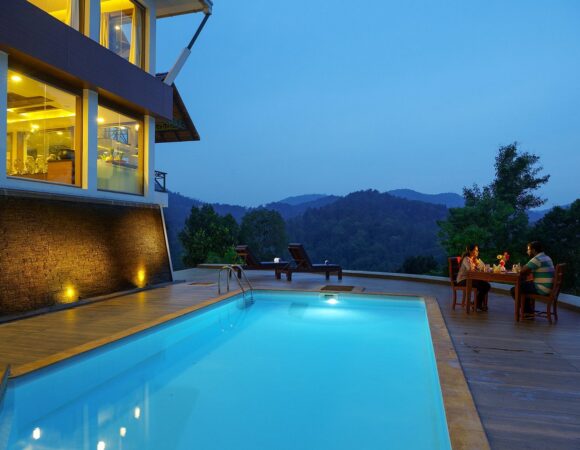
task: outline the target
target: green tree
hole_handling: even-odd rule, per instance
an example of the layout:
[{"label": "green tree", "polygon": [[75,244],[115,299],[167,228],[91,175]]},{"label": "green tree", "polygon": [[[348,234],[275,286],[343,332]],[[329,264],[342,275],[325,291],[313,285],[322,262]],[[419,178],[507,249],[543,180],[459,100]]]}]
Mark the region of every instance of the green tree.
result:
[{"label": "green tree", "polygon": [[229,251],[236,241],[239,230],[239,227],[231,215],[221,217],[216,213],[211,205],[206,204],[200,208],[192,207],[190,215],[186,220],[184,228],[179,234],[179,238],[184,248],[183,261],[186,266],[191,267],[207,261],[208,256],[212,255],[212,259],[224,255]]},{"label": "green tree", "polygon": [[546,253],[553,259],[555,264],[560,263],[566,263],[566,268],[563,281],[563,290],[577,295],[580,294],[580,199],[576,199],[568,208],[556,207],[552,209],[531,228],[529,235],[531,240],[537,240],[543,243]]},{"label": "green tree", "polygon": [[537,165],[540,157],[527,153],[518,154],[517,142],[499,149],[495,164],[495,178],[491,184],[482,188],[476,185],[470,188],[464,188],[465,207],[461,208],[451,208],[447,220],[438,222],[440,227],[439,237],[443,246],[449,254],[460,254],[468,243],[479,243],[483,259],[492,263],[496,254],[507,250],[518,262],[526,258],[523,252],[527,236],[528,222],[526,211],[531,208],[542,204],[546,201],[534,195],[534,191],[547,182],[550,176],[537,176],[542,169]]},{"label": "green tree", "polygon": [[524,212],[532,208],[539,207],[547,201],[533,194],[535,191],[548,182],[550,175],[538,176],[543,169],[538,163],[540,158],[527,152],[518,153],[517,142],[499,148],[495,161],[495,178],[493,182],[482,190],[476,185],[471,188],[464,188],[464,197],[467,205],[471,204],[484,196],[490,196],[511,206],[515,212]]},{"label": "green tree", "polygon": [[416,256],[411,256],[406,258],[398,272],[402,273],[413,274],[438,274],[439,265],[435,259],[432,255],[420,255]]},{"label": "green tree", "polygon": [[287,241],[286,226],[284,220],[278,212],[261,208],[248,212],[242,219],[240,230],[240,242],[248,245],[260,259],[267,260],[273,260],[274,257],[279,257],[286,251]]}]

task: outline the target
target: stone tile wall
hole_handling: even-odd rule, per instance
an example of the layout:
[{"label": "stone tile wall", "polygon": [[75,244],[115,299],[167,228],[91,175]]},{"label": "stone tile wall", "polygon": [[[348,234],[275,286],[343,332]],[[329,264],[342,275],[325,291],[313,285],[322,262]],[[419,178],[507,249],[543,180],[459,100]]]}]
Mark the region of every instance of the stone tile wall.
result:
[{"label": "stone tile wall", "polygon": [[143,206],[127,203],[101,203],[52,197],[17,195],[10,191],[0,191],[0,316],[16,314],[65,303],[73,303],[77,300],[172,280],[159,207]]}]

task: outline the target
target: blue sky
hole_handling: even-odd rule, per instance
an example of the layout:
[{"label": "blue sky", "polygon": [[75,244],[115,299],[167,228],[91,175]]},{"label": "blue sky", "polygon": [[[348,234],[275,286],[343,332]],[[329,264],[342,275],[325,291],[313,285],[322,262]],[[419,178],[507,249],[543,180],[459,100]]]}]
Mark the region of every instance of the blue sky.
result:
[{"label": "blue sky", "polygon": [[[295,195],[314,193],[343,195],[356,190],[410,188],[424,193],[458,192],[473,183],[490,184],[494,175],[493,163],[499,147],[518,140],[521,150],[537,154],[551,181],[539,193],[548,199],[547,206],[569,203],[580,195],[580,2],[574,0],[425,0],[348,2],[341,0],[320,0],[307,3],[264,1],[215,0],[213,13],[176,82],[201,137],[201,142],[157,145],[156,168],[168,172],[168,189],[205,201],[253,206]],[[200,14],[158,20],[157,71],[168,71],[202,19]]]}]

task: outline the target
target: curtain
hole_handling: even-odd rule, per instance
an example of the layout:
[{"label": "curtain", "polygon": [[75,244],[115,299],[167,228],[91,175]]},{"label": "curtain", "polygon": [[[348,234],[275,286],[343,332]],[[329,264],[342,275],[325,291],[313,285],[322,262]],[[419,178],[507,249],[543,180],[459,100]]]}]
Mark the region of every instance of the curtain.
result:
[{"label": "curtain", "polygon": [[109,49],[109,14],[107,13],[102,13],[101,15],[100,34],[100,44],[105,47]]},{"label": "curtain", "polygon": [[68,0],[67,5],[67,24],[76,30],[79,30],[79,24],[80,20],[79,15],[80,15],[79,6],[79,0]]},{"label": "curtain", "polygon": [[142,12],[138,7],[134,7],[133,12],[131,34],[131,39],[129,59],[130,62],[140,67],[141,67],[141,58],[142,36]]}]

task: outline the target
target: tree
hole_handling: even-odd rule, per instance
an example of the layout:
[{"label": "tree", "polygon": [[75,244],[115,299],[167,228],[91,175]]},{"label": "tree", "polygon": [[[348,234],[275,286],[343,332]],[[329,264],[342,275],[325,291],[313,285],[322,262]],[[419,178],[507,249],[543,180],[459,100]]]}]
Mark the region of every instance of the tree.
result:
[{"label": "tree", "polygon": [[495,164],[495,178],[491,184],[482,188],[476,185],[463,189],[465,204],[464,208],[451,208],[447,220],[439,222],[440,230],[439,235],[442,244],[449,254],[460,254],[468,243],[479,243],[483,259],[493,262],[496,253],[507,251],[519,260],[525,259],[524,251],[528,224],[526,212],[529,208],[542,205],[545,201],[532,193],[548,181],[549,175],[538,177],[542,167],[537,166],[540,157],[526,152],[518,155],[517,142],[499,148]]},{"label": "tree", "polygon": [[528,218],[524,213],[515,211],[509,204],[495,198],[488,191],[483,193],[477,201],[467,202],[464,208],[450,208],[447,220],[438,222],[440,227],[439,237],[443,246],[447,251],[449,255],[460,255],[468,244],[473,243],[479,244],[482,260],[493,262],[497,254],[506,251],[515,256],[514,260],[519,260],[523,258],[523,251],[525,247]]},{"label": "tree", "polygon": [[420,255],[418,256],[411,256],[406,258],[398,272],[402,273],[413,274],[424,274],[437,273],[439,268],[438,263],[432,255]]},{"label": "tree", "polygon": [[287,243],[287,238],[285,222],[279,213],[275,211],[261,208],[250,211],[244,216],[240,228],[240,242],[248,245],[258,257],[264,260],[273,260],[274,257],[280,257],[285,251]]},{"label": "tree", "polygon": [[210,254],[220,256],[226,254],[236,241],[239,230],[234,218],[229,214],[224,217],[219,216],[214,210],[211,205],[206,204],[200,208],[192,207],[190,215],[186,220],[184,228],[179,234],[179,238],[184,248],[183,263],[190,267],[205,262]]},{"label": "tree", "polygon": [[576,199],[568,208],[556,207],[552,209],[541,219],[534,225],[529,234],[530,240],[537,240],[543,243],[546,253],[553,259],[555,264],[560,263],[566,263],[566,268],[563,281],[563,289],[576,295],[580,294],[580,199]]},{"label": "tree", "polygon": [[499,148],[495,161],[495,178],[493,182],[482,190],[475,184],[472,189],[464,188],[464,196],[468,204],[488,194],[494,198],[502,201],[513,207],[515,212],[524,212],[529,209],[543,205],[547,201],[532,193],[549,181],[550,175],[537,176],[544,169],[538,165],[540,157],[526,152],[518,154],[517,142]]}]

